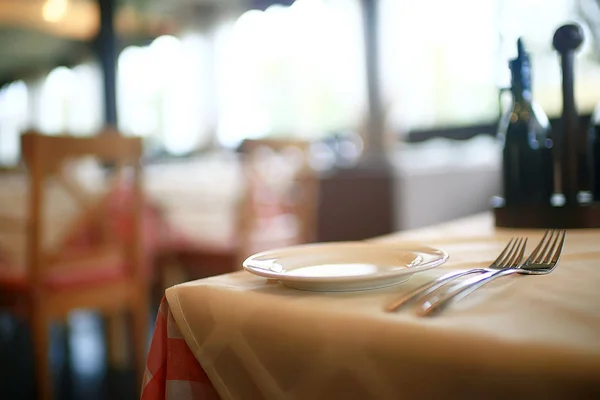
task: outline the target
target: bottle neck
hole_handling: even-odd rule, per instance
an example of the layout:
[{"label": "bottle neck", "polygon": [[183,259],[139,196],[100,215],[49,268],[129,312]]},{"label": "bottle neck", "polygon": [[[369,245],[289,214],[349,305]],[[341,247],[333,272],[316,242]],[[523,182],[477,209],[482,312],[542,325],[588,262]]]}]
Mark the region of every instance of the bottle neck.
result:
[{"label": "bottle neck", "polygon": [[513,73],[512,80],[512,93],[515,103],[519,103],[523,105],[529,105],[532,101],[532,97],[531,84],[529,79],[521,73]]},{"label": "bottle neck", "polygon": [[517,59],[513,60],[510,64],[512,93],[515,103],[530,104],[532,99],[530,66],[528,58],[524,56],[521,56]]},{"label": "bottle neck", "polygon": [[595,125],[600,125],[600,102],[595,108],[591,116],[590,123],[590,124]]}]

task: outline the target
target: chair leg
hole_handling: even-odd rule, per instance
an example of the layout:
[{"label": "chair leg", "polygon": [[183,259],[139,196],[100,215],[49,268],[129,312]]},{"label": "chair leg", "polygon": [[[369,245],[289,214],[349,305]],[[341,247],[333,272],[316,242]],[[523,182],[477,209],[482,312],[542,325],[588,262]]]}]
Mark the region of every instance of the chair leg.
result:
[{"label": "chair leg", "polygon": [[146,363],[148,348],[148,331],[149,327],[148,322],[148,317],[149,307],[146,290],[140,290],[134,302],[134,307],[132,308],[133,332],[132,338],[134,342],[133,346],[135,354],[134,357],[136,373],[136,378],[138,379],[139,387],[141,387],[146,367]]},{"label": "chair leg", "polygon": [[51,400],[53,396],[52,378],[50,369],[49,350],[49,319],[47,314],[42,307],[38,305],[34,305],[31,315],[30,321],[31,327],[31,334],[33,343],[34,365],[38,399],[43,400]]},{"label": "chair leg", "polygon": [[128,327],[126,315],[122,313],[115,313],[104,316],[105,328],[105,342],[107,346],[107,364],[110,369],[120,370],[124,370],[129,367],[131,362],[128,350],[128,340],[127,342]]}]

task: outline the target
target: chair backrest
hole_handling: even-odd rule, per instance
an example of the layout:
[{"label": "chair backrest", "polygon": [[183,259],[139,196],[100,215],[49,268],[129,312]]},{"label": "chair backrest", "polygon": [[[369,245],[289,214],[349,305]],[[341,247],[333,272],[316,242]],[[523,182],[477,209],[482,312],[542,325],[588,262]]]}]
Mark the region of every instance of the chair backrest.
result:
[{"label": "chair backrest", "polygon": [[[94,137],[46,136],[35,132],[27,132],[21,137],[23,157],[27,170],[29,184],[28,197],[27,265],[30,278],[37,283],[61,256],[61,252],[72,238],[70,234],[74,232],[92,231],[94,236],[86,248],[86,254],[108,247],[116,249],[123,253],[132,274],[137,276],[143,273],[141,255],[141,223],[142,189],[140,160],[142,153],[141,138],[129,138],[112,134],[99,135]],[[45,244],[44,234],[47,230],[44,213],[55,214],[54,223],[60,223],[60,204],[69,204],[62,209],[72,213],[74,206],[78,208],[76,216],[61,230],[67,234],[59,238],[59,243],[50,249]],[[130,219],[128,225],[127,239],[116,238],[114,230],[115,220],[113,212],[115,207],[121,208],[120,213]],[[109,171],[103,170],[98,162],[107,163],[114,167]],[[53,200],[52,209],[47,204],[50,196]]]},{"label": "chair backrest", "polygon": [[310,142],[295,140],[245,140],[242,146],[243,160],[243,171],[245,178],[245,191],[240,209],[238,229],[240,244],[240,256],[242,260],[253,253],[277,247],[308,243],[314,240],[317,199],[317,179],[309,163]]}]

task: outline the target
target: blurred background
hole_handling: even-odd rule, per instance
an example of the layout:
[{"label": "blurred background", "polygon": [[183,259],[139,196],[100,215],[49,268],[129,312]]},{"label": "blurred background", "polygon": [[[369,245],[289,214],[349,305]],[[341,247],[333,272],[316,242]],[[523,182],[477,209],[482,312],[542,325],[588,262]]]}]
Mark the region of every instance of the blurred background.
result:
[{"label": "blurred background", "polygon": [[[588,118],[600,100],[600,1],[596,0],[225,0],[0,0],[0,169],[10,171],[22,165],[20,136],[31,128],[46,135],[94,136],[109,126],[126,136],[143,137],[146,197],[166,211],[161,215],[189,242],[202,244],[161,250],[173,264],[183,264],[202,248],[203,267],[223,262],[225,267],[184,279],[239,269],[239,260],[260,247],[240,248],[245,225],[238,220],[251,218],[241,208],[250,169],[244,143],[259,141],[306,143],[307,163],[316,184],[314,200],[300,218],[302,224],[311,219],[310,231],[297,242],[361,239],[433,224],[487,210],[491,197],[500,191],[500,153],[495,137],[499,117],[505,105],[500,91],[510,86],[509,58],[515,58],[517,37],[522,37],[531,54],[534,98],[556,125],[562,109],[560,61],[552,46],[553,31],[566,22],[577,22],[584,28],[586,39],[576,58],[575,93],[580,114]],[[56,362],[79,372],[63,374],[62,398],[126,398],[138,387],[129,374],[113,376],[110,391],[99,377],[105,370],[100,321],[87,313],[72,315],[70,339],[63,341],[60,327],[53,352]],[[4,371],[0,380],[0,398],[26,398],[31,363],[21,357],[27,339],[21,326],[3,317],[0,321],[0,349]],[[255,215],[270,223],[256,224],[283,240],[295,225],[273,204]],[[291,180],[293,154],[282,152],[281,158],[258,168],[259,173],[278,171],[276,179]],[[259,163],[275,153],[257,152]],[[0,192],[9,190],[0,182]]]},{"label": "blurred background", "polygon": [[[498,89],[509,85],[508,59],[516,54],[516,38],[522,35],[532,56],[534,96],[549,116],[559,116],[561,104],[559,63],[550,42],[555,28],[566,21],[579,21],[587,31],[586,42],[577,59],[577,101],[582,112],[592,111],[600,85],[598,7],[596,0],[518,0],[456,1],[428,0],[415,3],[403,0],[296,0],[277,1],[259,0],[114,0],[114,28],[116,35],[116,99],[117,127],[125,134],[145,137],[148,155],[181,156],[216,148],[234,149],[243,139],[282,136],[317,140],[348,131],[360,132],[369,111],[363,4],[377,3],[374,18],[378,51],[377,78],[386,130],[395,142],[406,141],[415,132],[433,132],[479,126],[480,134],[496,122],[499,112]],[[103,80],[100,43],[100,8],[95,0],[1,0],[0,5],[1,40],[0,45],[0,164],[13,165],[19,160],[19,133],[31,127],[48,134],[92,135],[104,125]]]},{"label": "blurred background", "polygon": [[[319,169],[352,165],[366,148],[382,149],[394,164],[404,164],[396,175],[445,159],[455,169],[466,161],[461,152],[476,148],[476,144],[433,141],[414,146],[430,138],[479,139],[476,155],[486,151],[496,154],[485,139],[494,135],[502,105],[498,90],[510,85],[507,61],[516,54],[516,38],[522,36],[532,56],[534,98],[553,120],[561,111],[559,62],[550,42],[555,28],[570,20],[582,24],[587,36],[576,62],[576,95],[580,112],[589,115],[595,106],[600,86],[600,6],[597,0],[514,0],[458,1],[428,0],[415,3],[405,0],[225,0],[107,0],[1,0],[0,5],[0,165],[10,167],[20,162],[19,134],[30,127],[46,134],[94,135],[107,123],[114,125],[125,135],[143,136],[147,162],[151,163],[237,149],[244,139],[273,138],[297,138],[330,144],[317,149]],[[396,228],[405,228],[435,222],[410,215],[398,203]],[[331,154],[338,137],[348,138],[347,157]],[[461,151],[439,149],[459,145]],[[494,155],[481,156],[489,163]]]}]

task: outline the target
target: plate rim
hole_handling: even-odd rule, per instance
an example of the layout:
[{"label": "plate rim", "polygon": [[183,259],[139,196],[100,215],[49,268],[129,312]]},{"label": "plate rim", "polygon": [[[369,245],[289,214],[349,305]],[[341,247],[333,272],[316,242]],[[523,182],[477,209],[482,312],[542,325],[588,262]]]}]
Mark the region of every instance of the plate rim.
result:
[{"label": "plate rim", "polygon": [[[449,253],[442,249],[428,245],[416,244],[412,244],[407,247],[404,244],[396,245],[388,243],[378,243],[354,241],[340,241],[338,242],[312,243],[276,248],[256,253],[246,258],[242,264],[243,269],[252,274],[270,279],[282,281],[289,281],[317,283],[335,283],[368,281],[409,275],[435,268],[445,263],[450,258]],[[335,246],[338,245],[354,245],[385,248],[389,250],[404,251],[415,253],[439,253],[439,258],[409,268],[393,270],[376,274],[366,275],[333,276],[316,277],[297,275],[288,275],[276,271],[264,270],[257,267],[248,266],[247,263],[254,259],[271,253],[283,251],[291,249],[300,249],[304,247],[320,247]]]}]

